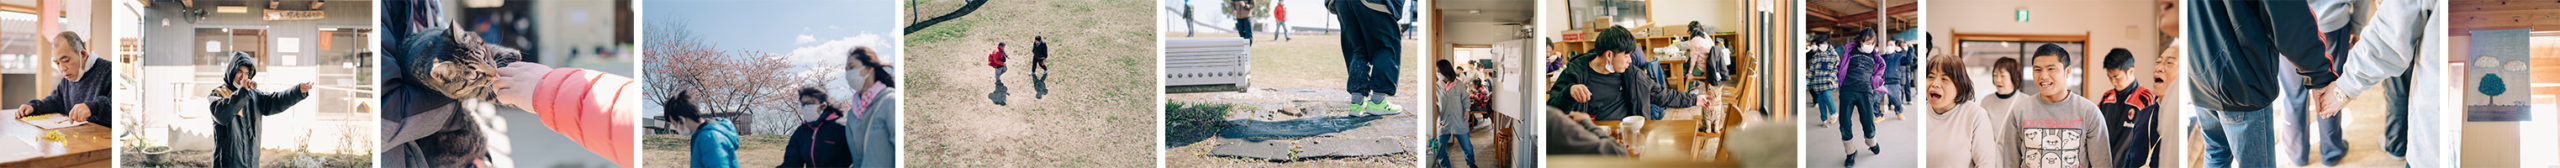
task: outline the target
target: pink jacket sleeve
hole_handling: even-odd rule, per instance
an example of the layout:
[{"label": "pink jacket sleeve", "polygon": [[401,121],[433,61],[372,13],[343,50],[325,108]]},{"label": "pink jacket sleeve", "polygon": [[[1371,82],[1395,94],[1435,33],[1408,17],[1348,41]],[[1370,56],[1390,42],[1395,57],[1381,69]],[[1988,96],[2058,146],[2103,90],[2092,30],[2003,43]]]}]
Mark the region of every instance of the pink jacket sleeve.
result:
[{"label": "pink jacket sleeve", "polygon": [[624,167],[634,167],[637,156],[633,143],[636,138],[635,132],[639,110],[636,106],[639,85],[632,78],[577,68],[558,68],[545,74],[531,97],[529,110],[537,114],[544,125],[572,140],[585,149],[609,159]]}]

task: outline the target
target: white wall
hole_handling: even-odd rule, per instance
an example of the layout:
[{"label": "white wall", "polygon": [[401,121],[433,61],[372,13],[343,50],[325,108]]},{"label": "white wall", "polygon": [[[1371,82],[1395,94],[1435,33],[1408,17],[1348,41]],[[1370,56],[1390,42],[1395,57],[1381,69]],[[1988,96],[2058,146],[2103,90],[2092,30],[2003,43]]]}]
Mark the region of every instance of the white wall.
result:
[{"label": "white wall", "polygon": [[[2158,36],[2151,1],[2034,1],[2012,0],[1967,0],[1963,1],[1939,1],[1925,6],[1926,13],[1925,18],[1930,33],[1939,37],[1935,43],[1951,47],[1954,43],[1952,33],[1985,34],[2080,35],[2088,35],[2087,51],[2077,59],[2083,69],[2082,94],[2092,98],[2097,97],[2110,87],[2102,69],[2102,59],[2109,49],[2122,47],[2130,50],[2135,57],[2135,80],[2148,78],[2152,60],[2159,55]],[[2012,19],[2015,11],[2021,8],[2029,9],[2031,16],[2030,22],[2017,22]]]},{"label": "white wall", "polygon": [[[2102,68],[2104,55],[2112,48],[2126,48],[2132,52],[2135,64],[2131,79],[2138,81],[2150,79],[2153,59],[2158,57],[2161,49],[2160,42],[2168,39],[2159,39],[2152,1],[2041,1],[2019,0],[1947,0],[1926,2],[1923,6],[1925,26],[1941,48],[1951,51],[1955,45],[1952,33],[1986,34],[2085,35],[2089,38],[2086,53],[2075,60],[2080,62],[2083,95],[2094,100],[2112,87]],[[2145,85],[2156,93],[2162,94],[2161,104],[2177,105],[2181,95],[2171,88]],[[2166,159],[2162,164],[2179,165],[2180,153],[2191,153],[2200,151],[2162,152],[2159,158]],[[2029,10],[2030,19],[2027,23],[2014,21],[2015,11],[2022,8]],[[2181,131],[2181,127],[2171,126],[2157,129],[2165,136],[2172,136]],[[2182,112],[2159,115],[2162,121],[2181,121]],[[2177,140],[2161,141],[2162,146],[2186,146]],[[1977,80],[1988,82],[1988,73],[1974,73]],[[1977,86],[1988,88],[1988,83],[1977,82]]]},{"label": "white wall", "polygon": [[1570,24],[1577,21],[1570,19],[1567,0],[1541,0],[1542,4],[1538,5],[1537,23],[1538,29],[1535,33],[1542,39],[1533,39],[1543,43],[1549,40],[1562,41],[1562,31],[1571,28]]},{"label": "white wall", "polygon": [[1652,19],[1657,26],[1685,26],[1688,22],[1697,21],[1703,26],[1719,28],[1716,31],[1734,31],[1739,24],[1743,8],[1740,5],[1739,0],[1664,0],[1662,1],[1652,1],[1650,8],[1653,13]]}]

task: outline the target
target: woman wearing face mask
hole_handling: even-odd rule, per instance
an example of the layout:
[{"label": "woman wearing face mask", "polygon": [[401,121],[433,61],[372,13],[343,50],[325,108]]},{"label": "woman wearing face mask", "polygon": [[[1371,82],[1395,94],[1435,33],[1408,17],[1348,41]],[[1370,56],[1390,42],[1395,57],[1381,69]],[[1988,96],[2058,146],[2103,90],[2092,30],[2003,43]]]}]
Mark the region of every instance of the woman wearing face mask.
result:
[{"label": "woman wearing face mask", "polygon": [[896,117],[896,91],[894,77],[888,69],[889,65],[879,61],[877,53],[868,47],[857,47],[850,52],[848,62],[843,75],[848,85],[859,92],[847,112],[851,116],[847,124],[846,136],[851,136],[854,146],[850,146],[861,156],[853,158],[858,167],[894,167],[896,160],[894,143],[897,139],[895,135]]},{"label": "woman wearing face mask", "polygon": [[1994,128],[1983,124],[1993,123],[1980,102],[1975,101],[1973,86],[1961,60],[1953,56],[1940,55],[1932,58],[1928,64],[1926,84],[1926,96],[1931,112],[1926,119],[1930,120],[1926,130],[1933,134],[1928,142],[1931,149],[1927,153],[1928,167],[2004,167],[1998,158],[2000,150],[1992,138],[1981,138],[1996,133]]},{"label": "woman wearing face mask", "polygon": [[779,167],[851,167],[854,163],[853,146],[847,143],[846,125],[835,121],[844,116],[843,110],[827,105],[828,95],[816,87],[801,87],[798,92],[798,106],[794,110],[801,123],[794,128],[788,144],[783,162]]}]

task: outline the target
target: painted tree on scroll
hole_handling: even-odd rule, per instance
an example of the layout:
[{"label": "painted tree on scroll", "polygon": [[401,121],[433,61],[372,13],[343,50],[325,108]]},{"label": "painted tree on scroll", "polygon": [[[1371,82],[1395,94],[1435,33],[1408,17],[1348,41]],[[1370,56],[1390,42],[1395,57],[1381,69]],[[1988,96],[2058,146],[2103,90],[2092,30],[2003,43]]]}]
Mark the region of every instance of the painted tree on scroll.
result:
[{"label": "painted tree on scroll", "polygon": [[2503,79],[2496,74],[2485,74],[2478,84],[2478,91],[2486,95],[2490,98],[2489,105],[2495,105],[2496,97],[2503,94],[2506,90]]}]

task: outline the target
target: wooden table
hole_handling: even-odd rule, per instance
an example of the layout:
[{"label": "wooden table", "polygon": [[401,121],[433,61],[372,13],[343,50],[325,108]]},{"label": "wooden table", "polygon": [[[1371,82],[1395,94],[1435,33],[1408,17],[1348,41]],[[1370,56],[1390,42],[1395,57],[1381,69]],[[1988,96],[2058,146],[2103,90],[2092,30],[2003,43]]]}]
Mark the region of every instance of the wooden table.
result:
[{"label": "wooden table", "polygon": [[[1632,151],[1642,155],[1640,160],[1695,160],[1690,159],[1695,152],[1692,148],[1694,140],[1698,137],[1696,129],[1699,123],[1695,120],[1653,120],[1645,122],[1638,135],[1628,136],[1624,135],[1612,137],[1614,141],[1627,145],[1634,145]],[[1610,128],[1612,132],[1618,131],[1617,125],[1623,121],[1595,121],[1594,123],[1601,127]]]},{"label": "wooden table", "polygon": [[[0,167],[73,167],[107,165],[112,155],[110,138],[112,129],[92,123],[77,126],[48,130],[17,121],[18,115],[17,110],[0,110],[0,116],[9,120],[0,120]],[[38,137],[48,132],[59,132],[65,136],[65,141],[57,142],[38,140]]]},{"label": "wooden table", "polygon": [[1711,162],[1689,161],[1672,161],[1642,160],[1631,158],[1615,156],[1595,155],[1551,155],[1546,157],[1549,161],[1547,166],[1554,167],[1679,167],[1683,168],[1700,167],[1739,167],[1738,162]]}]

